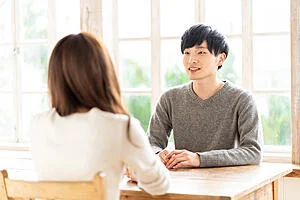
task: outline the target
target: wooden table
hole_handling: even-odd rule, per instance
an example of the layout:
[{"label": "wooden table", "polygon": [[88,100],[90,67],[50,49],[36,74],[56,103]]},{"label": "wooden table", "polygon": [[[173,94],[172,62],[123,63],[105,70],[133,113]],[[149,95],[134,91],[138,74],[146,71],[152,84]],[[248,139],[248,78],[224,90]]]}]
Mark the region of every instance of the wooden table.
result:
[{"label": "wooden table", "polygon": [[152,196],[139,189],[136,184],[128,183],[128,179],[124,179],[120,185],[121,191],[121,200],[133,199],[138,200],[154,199],[169,200],[169,199],[176,200],[234,200],[238,199],[247,200],[278,200],[278,179],[288,174],[292,171],[291,165],[287,164],[269,163],[263,163],[260,165],[240,166],[230,167],[208,168],[195,168],[171,170],[171,185],[167,194],[160,196]]}]

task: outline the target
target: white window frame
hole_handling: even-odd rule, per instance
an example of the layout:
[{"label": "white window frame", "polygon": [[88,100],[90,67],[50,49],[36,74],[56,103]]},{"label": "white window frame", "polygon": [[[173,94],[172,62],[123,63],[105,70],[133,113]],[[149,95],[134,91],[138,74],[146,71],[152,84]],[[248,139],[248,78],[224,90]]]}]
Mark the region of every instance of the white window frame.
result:
[{"label": "white window frame", "polygon": [[[162,85],[160,65],[160,54],[161,50],[160,43],[161,39],[180,39],[176,37],[160,37],[160,21],[158,20],[160,17],[160,0],[151,0],[151,34],[149,38],[143,38],[151,41],[151,81],[152,85],[151,89],[141,90],[122,90],[122,92],[126,94],[145,95],[151,95],[151,111],[153,112],[157,101],[162,91]],[[228,38],[233,38],[238,37],[242,39],[242,50],[243,54],[242,63],[243,70],[242,79],[244,88],[251,91],[255,94],[265,93],[276,94],[290,94],[290,90],[286,91],[279,90],[273,91],[253,91],[253,68],[251,68],[253,63],[252,58],[253,46],[252,42],[254,35],[267,35],[265,34],[252,34],[251,23],[250,27],[248,22],[252,23],[251,19],[252,11],[252,0],[241,0],[242,4],[242,34],[238,35],[227,35]],[[48,91],[34,91],[22,92],[20,82],[21,72],[18,60],[18,55],[13,58],[15,63],[14,73],[16,74],[14,84],[16,99],[14,103],[16,106],[16,138],[14,142],[10,142],[0,141],[0,149],[23,150],[28,150],[28,144],[22,140],[21,128],[22,93],[35,93],[44,94]],[[131,40],[129,41],[139,40],[142,38],[118,38],[118,12],[117,8],[118,0],[111,0],[113,14],[112,18],[113,32],[111,49],[117,66],[119,61],[118,48],[119,41]],[[266,161],[291,162],[291,148],[279,146],[267,146],[266,144],[264,157]],[[48,0],[48,47],[51,49],[56,40],[55,1]],[[16,8],[18,8],[19,0],[12,0],[12,19],[15,49],[17,49],[20,43],[17,34],[19,29],[18,18],[18,12]],[[195,0],[195,23],[205,22],[205,0]],[[289,34],[289,33],[284,32],[282,33],[268,33],[268,35]],[[0,91],[1,93],[10,92],[6,91]]]},{"label": "white window frame", "polygon": [[[170,39],[181,39],[178,37],[160,37],[160,0],[151,0],[151,33],[150,38],[119,38],[118,33],[118,9],[117,11],[118,0],[113,0],[113,18],[112,22],[113,26],[113,47],[112,49],[116,66],[119,66],[118,44],[122,41],[129,41],[146,40],[151,41],[151,82],[152,86],[150,90],[122,90],[123,93],[135,95],[144,94],[151,95],[151,111],[154,111],[157,101],[162,92],[161,67],[160,59],[161,55],[161,48],[160,44],[161,40]],[[252,0],[241,0],[242,12],[242,34],[225,35],[229,38],[241,38],[242,42],[242,87],[256,94],[291,95],[291,90],[254,90],[253,83],[254,83],[253,78],[253,38],[256,36],[268,36],[289,35],[289,32],[279,32],[257,33],[253,33],[252,26]],[[264,148],[264,161],[277,162],[291,162],[291,146],[265,145]],[[205,22],[205,0],[195,0],[195,23],[201,23]]]},{"label": "white window frame", "polygon": [[6,139],[1,137],[0,144],[0,149],[13,150],[29,150],[29,146],[28,141],[24,138],[25,134],[22,126],[22,109],[23,105],[22,96],[24,94],[48,94],[47,90],[42,90],[22,91],[21,82],[21,72],[20,53],[19,53],[21,45],[36,44],[42,44],[48,46],[48,51],[49,53],[56,41],[56,20],[55,22],[56,14],[55,8],[56,6],[56,1],[48,0],[48,18],[47,39],[26,41],[21,41],[20,28],[20,12],[19,10],[22,3],[18,0],[11,0],[12,27],[13,31],[13,51],[13,72],[14,76],[13,85],[13,91],[0,91],[0,93],[7,93],[15,95],[14,101],[15,113],[15,122],[14,135]]}]

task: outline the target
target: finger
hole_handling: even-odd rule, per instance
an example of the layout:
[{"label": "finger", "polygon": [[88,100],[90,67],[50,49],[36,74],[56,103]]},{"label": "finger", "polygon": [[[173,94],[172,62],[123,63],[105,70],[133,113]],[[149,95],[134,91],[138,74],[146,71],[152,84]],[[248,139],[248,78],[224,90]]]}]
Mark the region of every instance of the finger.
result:
[{"label": "finger", "polygon": [[175,159],[175,155],[174,155],[165,163],[167,164],[165,164],[168,169],[171,164],[172,163],[173,163]]},{"label": "finger", "polygon": [[160,157],[161,162],[162,162],[165,166],[167,162],[164,158]]},{"label": "finger", "polygon": [[163,163],[164,164],[166,164],[169,159],[166,158],[166,155],[170,152],[166,149],[164,150],[163,151],[159,153],[159,156],[161,160]]},{"label": "finger", "polygon": [[125,174],[128,178],[129,177],[129,173],[130,175],[128,167],[126,167]]},{"label": "finger", "polygon": [[184,161],[186,160],[182,160],[176,159],[166,167],[169,169],[171,169],[179,163]]},{"label": "finger", "polygon": [[163,151],[164,156],[165,154],[166,156],[169,152],[169,150],[165,149]]},{"label": "finger", "polygon": [[132,175],[129,169],[127,172],[127,174],[128,178],[132,178]]},{"label": "finger", "polygon": [[176,155],[181,153],[185,150],[174,150],[170,152],[169,152],[166,157],[166,159],[170,159],[173,155]]},{"label": "finger", "polygon": [[188,158],[184,157],[186,156],[174,155],[169,161],[166,166],[168,168],[173,168],[173,166],[174,166],[178,163],[186,160]]},{"label": "finger", "polygon": [[166,165],[167,159],[166,161],[166,157],[164,153],[160,153],[159,155],[160,159],[164,165],[165,163]]},{"label": "finger", "polygon": [[172,167],[175,169],[183,167],[189,166],[188,161],[183,161],[178,163],[174,166]]},{"label": "finger", "polygon": [[183,151],[180,152],[182,153],[176,152],[180,154],[170,154],[172,153],[171,151],[169,155],[172,155],[168,160],[167,164],[169,164],[173,162],[175,160],[173,159],[180,158],[184,158],[185,156]]}]

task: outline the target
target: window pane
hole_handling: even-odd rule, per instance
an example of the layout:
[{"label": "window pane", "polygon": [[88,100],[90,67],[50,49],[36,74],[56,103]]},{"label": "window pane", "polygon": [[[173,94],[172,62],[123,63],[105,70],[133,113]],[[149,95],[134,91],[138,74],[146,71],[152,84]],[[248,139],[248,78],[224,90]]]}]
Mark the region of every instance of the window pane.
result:
[{"label": "window pane", "polygon": [[151,81],[150,76],[151,50],[150,41],[126,41],[124,42],[120,42],[120,66],[119,71],[121,82],[121,88],[150,88]]},{"label": "window pane", "polygon": [[146,133],[147,130],[150,118],[151,111],[150,110],[150,95],[131,95],[127,94],[125,95],[124,96],[124,102],[125,106],[131,114],[132,115],[139,120],[142,126]]},{"label": "window pane", "polygon": [[262,121],[264,138],[264,145],[291,145],[291,118],[290,111],[291,113],[290,102],[290,96],[268,95],[257,95],[257,101],[258,109]]},{"label": "window pane", "polygon": [[228,39],[229,47],[229,54],[222,67],[218,72],[218,78],[221,80],[228,80],[240,86],[241,86],[242,74],[242,42],[240,38],[230,38],[232,39]]},{"label": "window pane", "polygon": [[3,0],[1,1],[0,2],[0,41],[7,41],[11,42],[13,37],[12,30],[11,9],[11,0]]},{"label": "window pane", "polygon": [[35,115],[41,112],[45,111],[49,109],[49,101],[47,94],[23,94],[22,110],[22,124],[23,128],[22,132],[24,135],[24,140],[28,140],[28,133],[30,126],[31,121],[34,115]]},{"label": "window pane", "polygon": [[21,35],[25,40],[38,39],[46,39],[47,37],[48,15],[48,0],[25,0],[27,1],[22,1],[21,10],[21,18],[22,22],[21,25],[22,35]]},{"label": "window pane", "polygon": [[183,64],[183,56],[181,52],[180,42],[179,38],[178,40],[162,40],[161,43],[161,64],[163,79],[163,88],[171,87],[185,83],[189,81],[189,79],[186,73],[185,68]]},{"label": "window pane", "polygon": [[[253,28],[254,32],[289,32],[290,28],[290,1],[286,0],[276,0],[276,2],[273,1],[275,0],[253,0]],[[267,15],[266,13],[267,10]]]},{"label": "window pane", "polygon": [[[62,0],[56,0],[56,20],[57,30],[56,35],[57,39],[59,39],[67,35],[72,33],[76,33],[80,32],[80,1],[78,0],[66,0],[60,1]],[[71,5],[72,5],[72,9],[66,9]]]},{"label": "window pane", "polygon": [[150,29],[151,26],[150,15],[151,4],[149,0],[119,0],[118,3],[118,17],[119,33],[119,37],[123,38],[130,37],[149,37],[151,32]]},{"label": "window pane", "polygon": [[44,90],[46,90],[47,86],[47,60],[48,56],[47,47],[46,45],[26,45],[28,46],[24,46],[24,50],[22,53],[23,57],[22,74],[22,87],[23,91]]},{"label": "window pane", "polygon": [[161,0],[160,8],[161,22],[160,20],[161,26],[160,25],[161,31],[161,35],[164,36],[181,36],[184,32],[187,29],[191,26],[195,24],[195,4],[194,0]]},{"label": "window pane", "polygon": [[10,92],[13,88],[13,81],[14,77],[13,70],[14,69],[13,62],[13,57],[12,52],[13,54],[13,49],[12,45],[4,45],[0,46],[0,90],[10,90]]},{"label": "window pane", "polygon": [[226,34],[240,34],[242,31],[242,21],[241,0],[206,0],[205,3],[205,22],[217,28],[221,33]]},{"label": "window pane", "polygon": [[253,59],[254,67],[254,88],[259,90],[260,89],[282,89],[289,90],[290,88],[290,42],[290,38],[287,34],[287,36],[258,36],[254,37],[254,55]]},{"label": "window pane", "polygon": [[15,132],[15,117],[14,113],[15,113],[14,99],[12,94],[4,93],[0,93],[0,138],[2,139],[6,138],[7,141],[9,137],[10,140],[12,140]]}]

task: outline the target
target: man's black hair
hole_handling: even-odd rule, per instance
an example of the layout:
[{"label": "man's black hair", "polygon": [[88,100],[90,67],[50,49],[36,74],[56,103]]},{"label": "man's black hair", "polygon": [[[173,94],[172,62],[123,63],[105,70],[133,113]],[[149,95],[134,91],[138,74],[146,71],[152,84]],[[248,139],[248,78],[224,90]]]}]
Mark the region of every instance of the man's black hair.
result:
[{"label": "man's black hair", "polygon": [[[226,41],[225,36],[220,33],[215,29],[213,29],[209,26],[203,24],[199,24],[191,27],[187,30],[185,32],[182,36],[181,39],[181,51],[183,55],[185,48],[190,48],[196,45],[200,45],[205,41],[207,42],[207,46],[210,53],[214,54],[216,56],[220,54],[221,53],[225,53],[227,58],[229,50],[229,47]],[[218,67],[219,70],[222,66],[223,65],[219,66]]]}]

